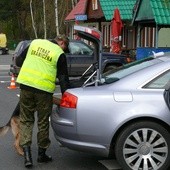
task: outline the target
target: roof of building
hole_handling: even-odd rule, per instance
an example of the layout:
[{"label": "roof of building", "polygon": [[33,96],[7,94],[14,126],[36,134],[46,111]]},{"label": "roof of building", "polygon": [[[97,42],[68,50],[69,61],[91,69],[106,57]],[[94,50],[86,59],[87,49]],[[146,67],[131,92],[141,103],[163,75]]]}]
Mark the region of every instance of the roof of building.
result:
[{"label": "roof of building", "polygon": [[114,10],[114,9],[118,8],[120,12],[121,18],[123,20],[130,20],[132,19],[133,11],[134,6],[136,2],[136,0],[99,0],[100,2],[101,7],[105,16],[106,21],[107,20],[111,20],[113,16]]},{"label": "roof of building", "polygon": [[149,2],[148,4],[148,0],[138,0],[137,2],[137,6],[135,12],[134,10],[135,14],[133,20],[133,22],[136,21],[138,22],[141,21],[153,20],[157,25],[170,25],[170,0],[149,0]]},{"label": "roof of building", "polygon": [[71,20],[75,20],[75,16],[78,15],[84,15],[86,13],[86,9],[88,0],[79,0],[79,1],[73,9],[67,16],[65,19],[65,21]]},{"label": "roof of building", "polygon": [[[156,24],[161,25],[170,25],[170,0],[99,0],[101,8],[103,12],[105,18],[107,22],[108,21],[112,20],[114,12],[115,9],[118,8],[121,16],[122,21],[123,20],[127,20],[131,21],[132,19],[132,23],[140,21],[144,21],[151,20],[155,21]],[[65,21],[71,20],[75,20],[75,16],[78,15],[83,15],[87,13],[87,6],[89,1],[87,0],[79,0],[79,1],[74,8],[68,15],[65,19]]]},{"label": "roof of building", "polygon": [[153,11],[154,19],[155,17],[155,22],[159,25],[170,25],[170,0],[150,0],[151,6]]}]

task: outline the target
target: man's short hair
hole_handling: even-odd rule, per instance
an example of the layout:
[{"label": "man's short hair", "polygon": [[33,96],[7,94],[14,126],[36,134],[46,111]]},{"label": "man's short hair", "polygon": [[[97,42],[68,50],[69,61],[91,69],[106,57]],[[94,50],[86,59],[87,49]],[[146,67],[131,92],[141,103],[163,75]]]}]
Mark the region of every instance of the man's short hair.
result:
[{"label": "man's short hair", "polygon": [[57,41],[64,41],[67,46],[69,45],[69,40],[67,36],[63,34],[58,35],[55,39]]}]

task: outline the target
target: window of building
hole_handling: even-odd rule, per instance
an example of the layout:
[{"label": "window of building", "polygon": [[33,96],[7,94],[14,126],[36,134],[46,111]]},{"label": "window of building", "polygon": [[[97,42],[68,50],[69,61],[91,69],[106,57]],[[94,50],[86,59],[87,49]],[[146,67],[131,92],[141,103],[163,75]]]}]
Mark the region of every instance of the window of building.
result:
[{"label": "window of building", "polygon": [[146,28],[142,29],[141,34],[141,47],[154,47],[155,45],[155,28],[148,27],[144,27]]},{"label": "window of building", "polygon": [[110,38],[111,34],[110,23],[104,22],[106,23],[102,23],[101,30],[101,31],[103,35],[103,46],[105,47],[109,47],[111,44],[111,39]]},{"label": "window of building", "polygon": [[98,0],[92,0],[92,8],[93,10],[97,10],[98,8]]}]

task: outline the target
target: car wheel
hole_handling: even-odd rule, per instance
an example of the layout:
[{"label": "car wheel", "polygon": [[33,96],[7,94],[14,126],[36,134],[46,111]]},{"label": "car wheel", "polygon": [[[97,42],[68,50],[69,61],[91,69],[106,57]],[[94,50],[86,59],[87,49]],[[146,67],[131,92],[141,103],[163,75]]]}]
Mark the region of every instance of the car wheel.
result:
[{"label": "car wheel", "polygon": [[168,131],[162,126],[157,123],[152,122],[148,121],[140,121],[142,122],[137,122],[132,124],[124,129],[119,136],[117,140],[115,148],[115,152],[117,160],[124,170],[167,170],[170,164],[170,135]]}]

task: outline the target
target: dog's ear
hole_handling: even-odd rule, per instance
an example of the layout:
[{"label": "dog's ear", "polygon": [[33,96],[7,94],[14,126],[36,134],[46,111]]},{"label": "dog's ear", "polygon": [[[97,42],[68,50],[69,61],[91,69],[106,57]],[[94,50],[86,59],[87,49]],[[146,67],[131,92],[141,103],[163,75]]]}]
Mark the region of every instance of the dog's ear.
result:
[{"label": "dog's ear", "polygon": [[60,105],[61,99],[53,96],[53,104]]}]

